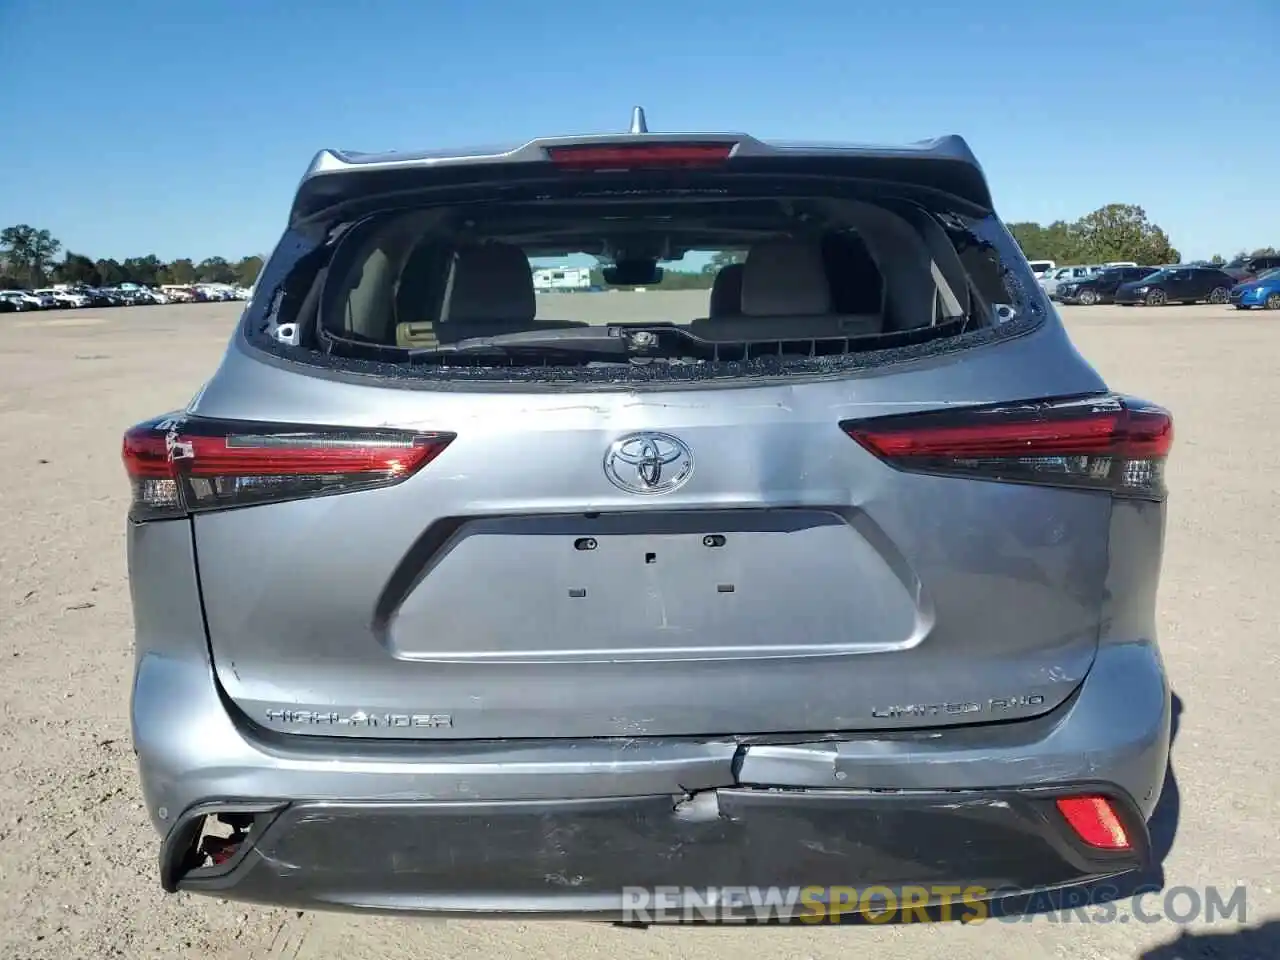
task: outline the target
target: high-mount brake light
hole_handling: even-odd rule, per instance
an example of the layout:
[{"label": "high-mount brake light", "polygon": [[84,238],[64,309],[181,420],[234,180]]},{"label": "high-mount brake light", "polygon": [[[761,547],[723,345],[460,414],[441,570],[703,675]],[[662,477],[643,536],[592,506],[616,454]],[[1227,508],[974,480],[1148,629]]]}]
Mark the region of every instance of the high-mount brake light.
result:
[{"label": "high-mount brake light", "polygon": [[1000,481],[1102,489],[1119,496],[1159,499],[1165,496],[1164,469],[1174,433],[1169,412],[1144,402],[1113,396],[1102,396],[931,412],[843,422],[840,427],[868,451],[895,468],[905,471]]},{"label": "high-mount brake light", "polygon": [[407,479],[441,453],[454,438],[454,434],[269,425],[240,422],[179,418],[146,422],[132,428],[123,436],[122,459],[134,491],[130,517],[137,520],[184,516],[188,513],[336,494],[390,486]]},{"label": "high-mount brake light", "polygon": [[608,170],[613,169],[631,169],[641,167],[690,167],[713,166],[724,162],[731,156],[735,143],[700,143],[668,142],[660,143],[586,144],[548,147],[550,161],[562,167]]}]

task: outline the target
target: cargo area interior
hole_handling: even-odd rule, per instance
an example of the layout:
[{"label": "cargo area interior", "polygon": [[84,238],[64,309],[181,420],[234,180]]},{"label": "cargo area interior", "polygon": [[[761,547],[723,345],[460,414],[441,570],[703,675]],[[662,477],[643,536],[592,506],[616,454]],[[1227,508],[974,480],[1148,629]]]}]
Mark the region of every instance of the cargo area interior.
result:
[{"label": "cargo area interior", "polygon": [[[592,293],[658,289],[663,270],[715,276],[703,316],[670,316],[638,308],[612,327],[651,329],[655,334],[653,358],[670,362],[726,358],[718,351],[732,344],[755,356],[757,351],[814,356],[876,348],[887,336],[908,334],[914,342],[994,325],[1018,309],[1018,293],[1009,289],[997,246],[974,229],[981,221],[907,201],[743,196],[626,196],[617,196],[437,206],[378,214],[350,226],[332,246],[332,256],[298,310],[299,327],[330,352],[359,354],[371,347],[378,359],[398,359],[384,348],[427,350],[471,340],[603,325],[606,309],[598,322],[559,318],[535,292],[532,270],[541,264],[575,263],[593,268],[593,278],[613,274],[622,279],[593,284]],[[600,361],[583,340],[564,341],[563,347],[583,347],[577,362]]]}]

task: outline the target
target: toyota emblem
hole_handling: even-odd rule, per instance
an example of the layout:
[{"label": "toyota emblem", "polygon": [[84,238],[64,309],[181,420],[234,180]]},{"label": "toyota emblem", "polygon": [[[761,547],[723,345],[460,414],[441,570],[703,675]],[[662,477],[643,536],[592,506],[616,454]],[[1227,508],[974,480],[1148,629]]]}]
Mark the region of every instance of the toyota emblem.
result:
[{"label": "toyota emblem", "polygon": [[612,443],[604,459],[604,471],[611,484],[631,494],[652,495],[669,493],[684,485],[693,473],[694,466],[691,452],[684,442],[668,434],[653,432],[641,432],[620,438]]}]

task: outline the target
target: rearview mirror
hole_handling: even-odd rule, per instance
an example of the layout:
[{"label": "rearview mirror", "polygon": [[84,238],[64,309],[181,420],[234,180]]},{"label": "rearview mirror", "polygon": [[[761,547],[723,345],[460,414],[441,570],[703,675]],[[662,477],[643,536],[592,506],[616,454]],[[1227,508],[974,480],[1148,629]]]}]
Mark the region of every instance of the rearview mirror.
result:
[{"label": "rearview mirror", "polygon": [[605,283],[612,286],[650,286],[660,283],[665,271],[653,260],[631,260],[619,262],[613,266],[605,268],[602,272]]}]

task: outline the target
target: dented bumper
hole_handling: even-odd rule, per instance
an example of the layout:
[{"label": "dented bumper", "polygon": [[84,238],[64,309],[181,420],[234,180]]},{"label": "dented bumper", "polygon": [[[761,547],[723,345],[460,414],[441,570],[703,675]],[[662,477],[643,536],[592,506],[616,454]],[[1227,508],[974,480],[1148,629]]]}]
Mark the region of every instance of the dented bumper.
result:
[{"label": "dented bumper", "polygon": [[[1134,644],[1105,647],[1077,695],[1050,714],[1030,722],[789,743],[730,739],[461,742],[417,744],[279,737],[243,727],[218,699],[211,674],[159,657],[141,662],[137,680],[151,695],[135,701],[135,727],[145,795],[164,840],[160,868],[165,888],[302,908],[441,913],[507,912],[617,919],[625,887],[884,885],[892,889],[956,884],[1000,893],[1059,886],[1144,868],[1148,854],[1146,822],[1159,798],[1169,747],[1169,694],[1153,646]],[[1083,848],[1051,805],[1056,796],[1086,792],[1112,797],[1133,843],[1130,850],[1111,853]],[[253,821],[232,858],[200,868],[191,854],[205,818],[231,810]],[[199,737],[178,719],[200,716]],[[192,711],[204,697],[212,698],[207,711]]]},{"label": "dented bumper", "polygon": [[297,908],[344,909],[397,913],[528,913],[633,920],[626,908],[640,890],[714,891],[729,888],[807,888],[809,907],[825,899],[821,890],[884,887],[901,902],[907,890],[966,892],[971,899],[1065,886],[1140,869],[1148,859],[1147,831],[1135,803],[1105,786],[1132,842],[1129,851],[1099,851],[1079,841],[1056,810],[1054,797],[1100,789],[1086,784],[1048,790],[874,793],[836,790],[777,791],[747,788],[717,789],[682,799],[666,796],[494,803],[474,802],[294,803],[264,814],[233,859],[178,877],[169,867],[183,854],[179,846],[166,846],[167,873],[176,889]]}]

